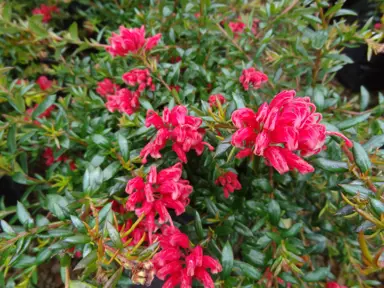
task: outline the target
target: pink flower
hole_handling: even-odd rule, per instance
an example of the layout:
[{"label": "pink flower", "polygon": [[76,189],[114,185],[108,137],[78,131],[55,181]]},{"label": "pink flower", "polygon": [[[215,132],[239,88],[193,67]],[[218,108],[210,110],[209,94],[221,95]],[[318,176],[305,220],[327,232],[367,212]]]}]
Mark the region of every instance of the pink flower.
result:
[{"label": "pink flower", "polygon": [[115,84],[109,79],[107,78],[100,82],[98,82],[96,91],[99,95],[103,96],[107,96],[113,94],[118,90],[120,89],[120,86],[116,84]]},{"label": "pink flower", "polygon": [[119,214],[123,214],[125,213],[125,209],[124,205],[120,204],[118,201],[114,200],[112,200],[112,207],[111,207],[113,211]]},{"label": "pink flower", "polygon": [[52,13],[58,13],[59,11],[58,7],[54,5],[50,6],[48,6],[43,4],[38,8],[33,9],[32,14],[35,15],[43,15],[43,20],[41,20],[45,23],[47,23],[51,20],[52,16]]},{"label": "pink flower", "polygon": [[218,101],[222,104],[223,104],[227,101],[226,100],[223,95],[219,94],[214,94],[209,96],[208,101],[211,107],[217,107],[218,105],[217,106],[217,101]]},{"label": "pink flower", "polygon": [[166,226],[162,233],[159,237],[162,250],[154,256],[153,261],[156,270],[156,274],[159,279],[163,280],[167,279],[162,287],[176,287],[178,284],[182,288],[192,287],[193,278],[195,278],[207,288],[214,288],[215,285],[208,271],[208,268],[212,274],[215,274],[221,272],[222,268],[219,262],[215,259],[209,256],[203,254],[203,250],[201,246],[197,246],[194,248],[190,248],[188,236],[182,233],[175,227]]},{"label": "pink flower", "polygon": [[168,140],[173,142],[172,148],[182,162],[186,163],[187,161],[186,153],[194,149],[198,155],[202,155],[205,144],[211,151],[214,148],[209,144],[203,141],[205,130],[199,128],[202,123],[202,119],[192,116],[188,116],[188,111],[186,107],[180,105],[174,107],[171,111],[166,107],[163,112],[162,118],[152,110],[147,111],[146,124],[145,122],[146,127],[150,127],[152,125],[158,130],[154,140],[147,144],[139,154],[143,158],[142,162],[146,164],[148,155],[149,155],[153,158],[161,158],[160,150],[164,148]]},{"label": "pink flower", "polygon": [[130,86],[134,86],[138,85],[138,91],[140,92],[144,91],[146,87],[151,88],[149,89],[153,91],[155,90],[155,86],[152,82],[152,78],[150,77],[150,73],[148,69],[134,69],[122,75],[122,80]]},{"label": "pink flower", "polygon": [[326,284],[326,288],[349,288],[346,286],[340,285],[336,282],[327,282]]},{"label": "pink flower", "polygon": [[382,24],[380,23],[375,23],[374,25],[374,29],[379,30],[381,30],[382,26]]},{"label": "pink flower", "polygon": [[240,82],[243,86],[245,90],[249,90],[249,84],[252,84],[253,88],[256,89],[260,88],[262,84],[268,81],[268,76],[252,67],[248,69],[243,69],[242,74],[239,79]]},{"label": "pink flower", "polygon": [[141,177],[136,177],[128,181],[126,188],[126,192],[130,195],[126,203],[126,209],[129,211],[134,211],[138,217],[143,214],[147,215],[145,220],[149,222],[147,228],[149,235],[150,243],[152,243],[152,234],[154,229],[155,217],[156,213],[158,216],[157,222],[161,224],[168,222],[173,222],[167,209],[173,209],[177,216],[185,212],[185,208],[189,203],[189,196],[193,189],[187,180],[181,179],[182,169],[182,163],[178,163],[171,167],[157,172],[156,166],[152,166],[145,180]]},{"label": "pink flower", "polygon": [[116,93],[112,95],[107,95],[107,101],[106,105],[107,109],[111,112],[118,111],[121,113],[125,113],[129,115],[131,115],[138,110],[140,105],[139,102],[139,92],[135,91],[136,92],[133,92],[125,88],[116,91]]},{"label": "pink flower", "polygon": [[[291,90],[281,92],[274,97],[269,105],[266,103],[262,104],[256,112],[248,108],[244,108],[234,111],[232,115],[232,121],[238,129],[232,136],[232,145],[241,149],[236,158],[242,158],[253,154],[264,157],[268,165],[272,166],[281,174],[296,169],[302,174],[313,172],[314,168],[310,164],[303,160],[300,156],[306,157],[316,154],[325,149],[324,143],[327,135],[332,135],[341,137],[345,141],[347,146],[351,147],[353,143],[340,133],[327,131],[324,125],[320,124],[322,117],[321,113],[316,113],[316,106],[311,102],[309,97],[295,97],[295,91]],[[299,156],[293,152],[298,152]]]},{"label": "pink flower", "polygon": [[122,26],[119,27],[120,35],[112,32],[112,36],[108,40],[110,44],[106,49],[112,56],[124,56],[130,53],[136,54],[143,50],[149,51],[158,44],[162,34],[157,34],[153,37],[145,38],[145,29],[143,25],[141,28],[133,28],[129,29]]},{"label": "pink flower", "polygon": [[229,197],[229,193],[233,193],[236,190],[240,190],[242,187],[239,181],[238,182],[237,174],[234,173],[230,171],[227,172],[223,174],[224,175],[219,176],[215,182],[216,185],[220,185],[223,186],[224,194],[225,198],[227,198]]},{"label": "pink flower", "polygon": [[238,34],[242,33],[244,30],[246,26],[243,22],[239,21],[240,22],[230,22],[229,25],[228,25],[231,30],[235,35]]},{"label": "pink flower", "polygon": [[40,89],[44,91],[50,89],[52,85],[52,81],[50,80],[45,76],[41,76],[37,79],[36,83],[39,85]]}]

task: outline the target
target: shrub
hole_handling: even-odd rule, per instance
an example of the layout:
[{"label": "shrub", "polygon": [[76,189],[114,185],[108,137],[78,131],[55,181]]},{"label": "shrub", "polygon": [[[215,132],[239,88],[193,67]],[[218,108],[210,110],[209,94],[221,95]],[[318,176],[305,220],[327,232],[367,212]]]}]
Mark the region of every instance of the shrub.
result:
[{"label": "shrub", "polygon": [[384,266],[383,242],[384,214],[382,178],[384,134],[382,93],[377,104],[363,86],[360,95],[349,95],[334,79],[335,73],[353,61],[343,53],[343,47],[368,44],[368,57],[382,50],[382,33],[373,27],[372,19],[362,27],[344,20],[355,13],[343,8],[343,1],[254,1],[249,3],[218,1],[75,1],[55,4],[32,1],[10,1],[0,5],[0,73],[0,111],[0,171],[24,187],[25,191],[15,206],[1,206],[0,263],[0,287],[45,287],[41,279],[43,264],[59,261],[64,287],[123,287],[132,283],[149,285],[156,276],[165,282],[163,287],[191,287],[199,282],[206,287],[308,287],[377,286]]}]

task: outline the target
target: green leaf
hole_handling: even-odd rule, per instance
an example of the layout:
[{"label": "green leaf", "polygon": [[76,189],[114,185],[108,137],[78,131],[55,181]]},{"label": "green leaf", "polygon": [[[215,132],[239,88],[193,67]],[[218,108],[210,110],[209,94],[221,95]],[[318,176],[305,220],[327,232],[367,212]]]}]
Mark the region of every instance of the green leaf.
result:
[{"label": "green leaf", "polygon": [[116,287],[117,283],[118,283],[124,268],[122,265],[108,280],[104,285],[103,287],[106,288],[112,288]]},{"label": "green leaf", "polygon": [[15,124],[14,124],[9,128],[7,138],[7,145],[10,153],[15,153],[17,149],[16,144],[16,129],[17,129]]},{"label": "green leaf", "polygon": [[330,272],[329,268],[327,267],[321,267],[323,268],[319,268],[314,271],[310,272],[305,275],[304,274],[303,280],[307,282],[316,282],[324,280],[327,278]]},{"label": "green leaf", "polygon": [[97,287],[87,283],[76,280],[71,280],[69,284],[69,288],[97,288]]},{"label": "green leaf", "polygon": [[97,251],[91,251],[91,252],[87,254],[84,258],[80,260],[78,264],[75,266],[74,270],[84,269],[88,267],[91,263],[94,263],[97,259]]},{"label": "green leaf", "polygon": [[335,13],[335,17],[346,16],[356,16],[358,15],[355,11],[347,9],[340,9],[339,11]]},{"label": "green leaf", "polygon": [[108,233],[114,246],[115,247],[119,249],[123,248],[123,244],[118,231],[116,229],[110,222],[107,222],[106,225],[106,227],[108,231]]},{"label": "green leaf", "polygon": [[45,262],[50,258],[52,254],[52,250],[51,250],[47,248],[43,249],[45,250],[40,251],[36,258],[36,265],[39,265]]},{"label": "green leaf", "polygon": [[353,144],[353,149],[352,149],[355,161],[357,165],[363,173],[364,173],[369,170],[370,170],[372,165],[369,157],[367,153],[363,147],[360,143],[354,141]]},{"label": "green leaf", "polygon": [[68,213],[68,209],[67,207],[69,204],[66,198],[62,196],[55,194],[48,194],[46,198],[46,204],[48,208],[49,211],[51,212],[61,220],[63,220]]},{"label": "green leaf", "polygon": [[242,96],[240,95],[242,94],[237,93],[233,93],[232,96],[236,104],[237,109],[240,109],[245,107],[244,101]]},{"label": "green leaf", "polygon": [[149,257],[154,254],[154,252],[158,249],[159,243],[160,242],[156,242],[154,243],[140,252],[140,254],[138,256],[138,261],[142,261],[148,259],[148,257]]},{"label": "green leaf", "polygon": [[73,22],[69,28],[69,32],[72,39],[77,40],[79,39],[78,32],[78,26],[77,22]]},{"label": "green leaf", "polygon": [[252,181],[252,186],[253,186],[257,189],[259,189],[264,192],[269,193],[271,193],[273,189],[270,183],[267,179],[263,178],[257,178]]},{"label": "green leaf", "polygon": [[11,106],[18,112],[21,114],[24,114],[25,110],[25,102],[23,97],[21,93],[19,94],[17,94],[13,97],[8,97],[8,101]]},{"label": "green leaf", "polygon": [[240,222],[236,222],[234,226],[235,231],[242,235],[249,237],[253,237],[253,234],[251,230],[246,226]]},{"label": "green leaf", "polygon": [[220,142],[216,149],[214,158],[215,157],[217,157],[225,153],[232,145],[231,146],[231,141],[232,135],[231,135],[227,137],[221,142]]},{"label": "green leaf", "polygon": [[207,208],[208,211],[211,215],[212,216],[216,217],[219,213],[219,211],[217,207],[214,202],[210,199],[206,197],[205,200],[205,201]]},{"label": "green leaf", "polygon": [[172,9],[167,6],[164,6],[163,10],[162,11],[164,17],[167,17],[171,15],[172,13]]},{"label": "green leaf", "polygon": [[337,127],[341,130],[345,130],[349,128],[353,127],[360,123],[365,121],[370,117],[371,113],[366,113],[368,114],[364,114],[354,117],[352,117],[336,124]]},{"label": "green leaf", "polygon": [[0,222],[0,226],[5,233],[11,236],[15,236],[16,234],[16,232],[14,230],[6,221],[2,220]]},{"label": "green leaf", "polygon": [[40,115],[45,111],[52,105],[53,105],[56,99],[56,95],[51,95],[47,97],[46,97],[43,102],[39,104],[37,108],[33,111],[32,116],[33,119],[37,118]]},{"label": "green leaf", "polygon": [[195,230],[197,235],[199,239],[203,239],[204,237],[204,233],[201,220],[200,216],[198,212],[199,211],[195,211]]},{"label": "green leaf", "polygon": [[313,36],[311,40],[312,42],[312,48],[319,50],[322,49],[328,39],[328,31],[324,30],[318,30],[320,31],[313,32]]},{"label": "green leaf", "polygon": [[312,161],[317,167],[318,167],[326,171],[331,172],[346,172],[349,170],[347,162],[335,161],[323,158],[318,158]]},{"label": "green leaf", "polygon": [[120,162],[116,161],[114,162],[113,162],[109,165],[103,170],[103,181],[106,181],[110,179],[118,172],[121,167],[121,166]]},{"label": "green leaf", "polygon": [[384,214],[384,203],[379,200],[372,198],[370,198],[370,204],[375,213],[377,213],[379,215]]},{"label": "green leaf", "polygon": [[76,235],[65,238],[64,241],[73,244],[85,244],[90,242],[91,240],[89,236],[81,234],[77,235]]},{"label": "green leaf", "polygon": [[245,260],[253,265],[259,266],[263,266],[265,263],[265,258],[266,260],[265,254],[255,249],[251,249],[249,250],[245,250],[244,253],[241,254],[244,255],[244,260]]},{"label": "green leaf", "polygon": [[364,111],[368,107],[370,100],[370,95],[367,89],[363,86],[361,86],[360,89],[361,94],[360,101],[360,111]]},{"label": "green leaf", "polygon": [[260,271],[251,265],[242,261],[234,260],[234,268],[237,270],[235,270],[238,274],[243,275],[253,280],[258,280],[260,279],[262,275]]},{"label": "green leaf", "polygon": [[81,232],[85,231],[85,226],[81,220],[78,217],[71,215],[70,216],[72,223],[79,232]]},{"label": "green leaf", "polygon": [[384,144],[384,134],[380,135],[376,135],[371,138],[363,145],[364,149],[369,153],[370,153],[379,148],[383,146]]},{"label": "green leaf", "polygon": [[92,139],[94,143],[101,146],[105,146],[108,145],[108,141],[103,135],[99,134],[96,134],[92,136]]},{"label": "green leaf", "polygon": [[279,223],[281,210],[280,207],[279,203],[275,200],[273,199],[269,202],[268,207],[268,211],[271,223],[274,225],[276,225]]},{"label": "green leaf", "polygon": [[33,33],[37,35],[39,39],[40,38],[44,38],[49,36],[48,32],[44,27],[42,23],[42,16],[40,15],[35,15],[29,18],[29,27]]},{"label": "green leaf", "polygon": [[282,234],[283,237],[292,237],[296,235],[301,229],[303,225],[302,223],[296,223],[286,231],[285,230]]},{"label": "green leaf", "polygon": [[340,184],[340,186],[344,191],[345,192],[351,196],[354,196],[359,195],[363,198],[368,198],[368,196],[374,196],[375,194],[374,192],[363,186],[357,185],[344,184]]},{"label": "green leaf", "polygon": [[224,279],[228,277],[231,273],[233,266],[234,259],[233,254],[232,247],[229,242],[226,242],[225,246],[223,248],[221,261],[223,270],[222,271],[222,276]]},{"label": "green leaf", "polygon": [[34,222],[29,212],[28,211],[21,202],[17,202],[17,210],[16,208],[18,218],[22,225],[28,228],[32,227],[32,226]]},{"label": "green leaf", "polygon": [[118,142],[121,154],[124,160],[127,161],[129,160],[130,154],[129,145],[127,140],[123,135],[119,134],[118,135]]}]

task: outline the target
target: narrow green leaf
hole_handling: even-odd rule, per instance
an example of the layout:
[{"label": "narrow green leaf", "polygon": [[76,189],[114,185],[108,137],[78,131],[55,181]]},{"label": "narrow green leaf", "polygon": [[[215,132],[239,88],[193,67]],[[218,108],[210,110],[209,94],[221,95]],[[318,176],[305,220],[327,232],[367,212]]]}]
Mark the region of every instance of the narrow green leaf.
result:
[{"label": "narrow green leaf", "polygon": [[336,161],[331,160],[323,158],[318,158],[312,161],[317,167],[318,167],[326,171],[331,172],[347,172],[348,170],[348,165],[346,162]]},{"label": "narrow green leaf", "polygon": [[371,114],[369,113],[365,114],[364,114],[354,117],[352,117],[336,124],[337,127],[341,130],[345,130],[349,128],[353,127],[360,123],[365,121],[369,118]]},{"label": "narrow green leaf", "polygon": [[77,235],[76,235],[65,238],[64,241],[69,243],[76,244],[85,244],[90,242],[91,240],[89,236],[81,234]]},{"label": "narrow green leaf", "polygon": [[122,265],[108,280],[104,285],[103,287],[106,288],[112,288],[116,287],[117,283],[118,283],[124,268]]},{"label": "narrow green leaf", "polygon": [[34,222],[29,212],[28,211],[21,202],[17,202],[17,215],[19,220],[22,224],[24,226],[28,228],[30,228],[33,224]]},{"label": "narrow green leaf", "polygon": [[79,262],[75,267],[74,270],[84,269],[89,266],[89,265],[97,260],[97,251],[92,251],[88,254],[82,259]]},{"label": "narrow green leaf", "polygon": [[52,250],[48,249],[50,248],[45,248],[44,250],[40,251],[36,258],[36,265],[39,265],[45,262],[50,258],[52,254]]},{"label": "narrow green leaf", "polygon": [[74,225],[79,232],[81,232],[85,231],[85,225],[83,223],[78,217],[71,215],[70,217],[73,225]]},{"label": "narrow green leaf", "polygon": [[268,207],[268,211],[271,223],[274,225],[276,225],[279,223],[281,210],[280,207],[279,203],[275,200],[273,199],[269,202]]},{"label": "narrow green leaf", "polygon": [[296,223],[286,231],[285,230],[282,234],[283,237],[292,237],[294,236],[299,232],[303,225],[302,223]]},{"label": "narrow green leaf", "polygon": [[14,124],[9,128],[7,138],[7,145],[10,153],[15,153],[17,149],[16,144],[16,129],[17,129],[15,124]]},{"label": "narrow green leaf", "polygon": [[314,271],[310,272],[305,275],[304,274],[303,280],[307,282],[315,282],[325,280],[328,276],[330,272],[330,269],[327,267],[323,267],[319,268]]},{"label": "narrow green leaf", "polygon": [[123,248],[123,244],[118,231],[116,229],[110,222],[107,222],[106,225],[108,232],[109,235],[114,246],[119,249]]},{"label": "narrow green leaf", "polygon": [[106,181],[110,179],[118,172],[121,167],[121,166],[120,162],[116,161],[114,162],[113,162],[109,165],[103,170],[103,181]]},{"label": "narrow green leaf", "polygon": [[369,153],[370,153],[379,148],[383,146],[384,144],[384,134],[380,135],[376,135],[369,139],[363,146],[365,150]]},{"label": "narrow green leaf", "polygon": [[96,134],[92,136],[92,139],[95,144],[102,146],[106,146],[108,144],[108,140],[104,136],[99,134]]},{"label": "narrow green leaf", "polygon": [[37,117],[45,111],[52,105],[53,105],[56,99],[56,95],[49,95],[51,96],[46,97],[43,102],[39,104],[37,108],[33,111],[32,116],[33,119],[37,118]]},{"label": "narrow green leaf", "polygon": [[360,89],[361,94],[360,101],[360,111],[364,111],[368,107],[370,100],[370,95],[367,89],[363,86],[361,86]]},{"label": "narrow green leaf", "polygon": [[198,212],[199,211],[195,211],[195,230],[197,235],[199,239],[203,239],[204,237],[204,233],[201,220],[200,216]]},{"label": "narrow green leaf", "polygon": [[236,222],[234,226],[235,231],[240,234],[248,237],[253,237],[253,234],[251,230],[246,226],[240,222]]},{"label": "narrow green leaf", "polygon": [[237,270],[235,270],[238,274],[243,275],[253,280],[258,280],[260,279],[262,275],[260,271],[251,265],[242,261],[234,260],[234,268]]},{"label": "narrow green leaf", "polygon": [[375,195],[374,192],[367,188],[363,186],[357,185],[344,184],[340,184],[340,187],[348,194],[352,196],[360,195],[361,198],[368,198],[368,196],[373,196]]},{"label": "narrow green leaf", "polygon": [[362,145],[359,145],[361,144],[357,142],[353,142],[353,149],[352,149],[355,161],[357,165],[363,173],[368,172],[366,171],[370,170],[372,165],[369,157],[367,153],[364,149]]},{"label": "narrow green leaf", "polygon": [[233,266],[234,259],[233,254],[231,243],[227,242],[223,248],[222,255],[221,263],[222,261],[222,266],[223,270],[222,271],[222,275],[223,279],[227,278],[231,273]]},{"label": "narrow green leaf", "polygon": [[69,287],[70,288],[97,288],[97,287],[87,283],[81,281],[75,280],[71,281],[70,280]]},{"label": "narrow green leaf", "polygon": [[16,232],[14,230],[6,221],[2,220],[0,222],[0,226],[5,233],[9,235],[14,236],[16,235]]},{"label": "narrow green leaf", "polygon": [[384,214],[384,203],[379,200],[372,198],[370,198],[370,204],[375,213],[377,213],[379,215]]},{"label": "narrow green leaf", "polygon": [[78,26],[77,22],[73,22],[69,28],[69,32],[72,39],[77,40],[79,39],[78,32]]},{"label": "narrow green leaf", "polygon": [[121,154],[124,160],[127,161],[129,160],[130,154],[128,141],[123,135],[119,134],[118,135],[118,142]]}]

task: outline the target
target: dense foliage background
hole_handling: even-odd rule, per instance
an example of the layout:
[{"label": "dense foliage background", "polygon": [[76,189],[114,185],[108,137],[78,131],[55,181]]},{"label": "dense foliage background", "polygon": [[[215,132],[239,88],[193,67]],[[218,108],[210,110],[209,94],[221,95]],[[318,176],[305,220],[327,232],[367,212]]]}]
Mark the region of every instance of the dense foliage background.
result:
[{"label": "dense foliage background", "polygon": [[[354,21],[354,12],[343,7],[344,1],[208,1],[108,1],[69,0],[65,1],[7,1],[0,4],[0,175],[22,185],[23,193],[14,206],[0,202],[0,287],[67,287],[125,287],[133,283],[149,284],[156,272],[150,261],[160,248],[157,241],[150,245],[146,234],[132,240],[127,227],[142,229],[143,221],[125,207],[129,195],[125,191],[127,182],[135,176],[145,177],[153,164],[159,171],[179,163],[179,158],[169,145],[161,150],[161,159],[148,158],[144,165],[139,153],[154,136],[157,129],[145,126],[147,110],[154,110],[161,115],[165,107],[186,106],[190,115],[201,118],[204,138],[215,150],[204,148],[200,157],[193,151],[188,152],[182,175],[193,188],[185,214],[178,216],[171,212],[173,224],[189,237],[192,244],[202,246],[205,253],[220,261],[223,271],[212,276],[217,287],[356,287],[382,286],[384,261],[384,198],[383,194],[384,96],[380,93],[370,93],[363,85],[357,95],[345,90],[335,79],[336,72],[354,61],[342,52],[344,48],[367,44],[367,59],[383,51],[383,25],[374,25],[380,23],[380,1],[375,1],[378,10],[363,26]],[[328,131],[341,132],[355,142],[350,150],[340,138],[327,137],[327,149],[306,159],[316,168],[315,172],[303,175],[296,171],[280,174],[265,163],[262,157],[235,158],[238,150],[231,145],[231,136],[236,129],[231,120],[233,111],[246,107],[257,110],[263,102],[268,102],[280,91],[294,89],[298,96],[308,96],[323,116],[322,122]],[[133,114],[111,107],[97,84],[107,78],[122,87],[133,90],[121,76],[133,69],[148,69],[152,82],[143,86]],[[113,57],[106,49],[113,32],[118,33],[120,24],[130,29],[145,26],[147,38],[161,33],[161,40],[149,51]],[[239,79],[243,70],[253,67],[269,77],[265,84],[245,90]],[[234,172],[242,186],[226,198],[218,178],[226,172]],[[47,269],[59,265],[59,276],[47,282]],[[222,94],[226,103],[209,102],[209,95]],[[34,9],[46,9],[41,4],[57,6],[48,12]]]}]

